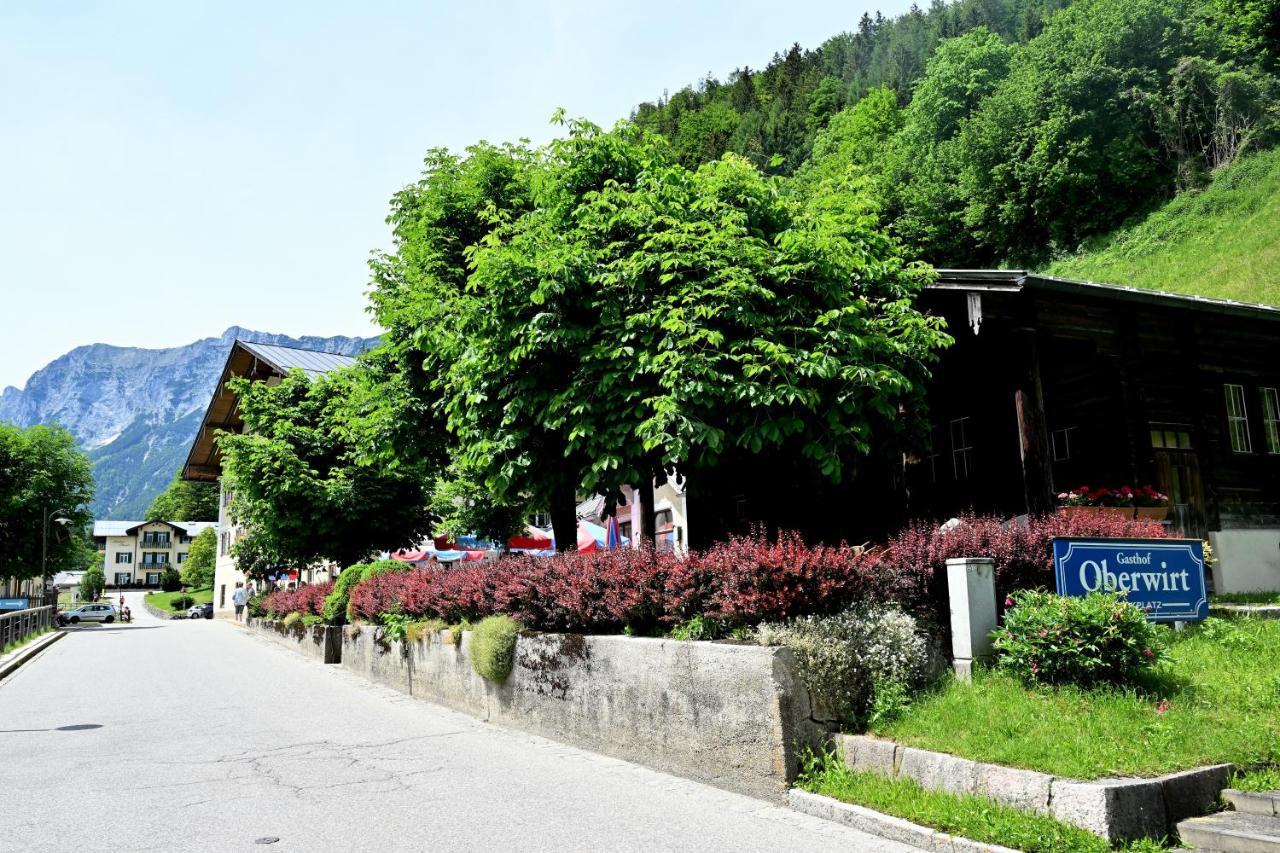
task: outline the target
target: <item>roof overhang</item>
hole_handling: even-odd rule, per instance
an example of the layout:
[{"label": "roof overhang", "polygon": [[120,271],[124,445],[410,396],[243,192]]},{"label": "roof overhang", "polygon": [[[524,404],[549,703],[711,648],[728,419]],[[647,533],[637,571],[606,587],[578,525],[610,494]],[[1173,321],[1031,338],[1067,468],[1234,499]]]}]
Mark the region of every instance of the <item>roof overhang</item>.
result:
[{"label": "roof overhang", "polygon": [[926,289],[934,291],[997,292],[1019,293],[1023,291],[1056,293],[1144,304],[1174,309],[1183,309],[1280,322],[1280,307],[1134,287],[1068,279],[1019,270],[982,270],[938,269],[937,280]]}]

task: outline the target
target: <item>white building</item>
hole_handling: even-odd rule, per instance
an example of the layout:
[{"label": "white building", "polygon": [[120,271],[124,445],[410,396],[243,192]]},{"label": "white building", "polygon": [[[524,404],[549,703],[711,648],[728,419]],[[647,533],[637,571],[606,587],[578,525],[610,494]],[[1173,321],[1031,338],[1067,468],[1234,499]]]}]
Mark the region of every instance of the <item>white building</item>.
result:
[{"label": "white building", "polygon": [[159,587],[161,574],[168,568],[180,570],[187,557],[191,541],[204,529],[217,526],[213,521],[133,521],[99,520],[94,523],[93,535],[104,560],[103,566],[106,583],[111,586]]}]

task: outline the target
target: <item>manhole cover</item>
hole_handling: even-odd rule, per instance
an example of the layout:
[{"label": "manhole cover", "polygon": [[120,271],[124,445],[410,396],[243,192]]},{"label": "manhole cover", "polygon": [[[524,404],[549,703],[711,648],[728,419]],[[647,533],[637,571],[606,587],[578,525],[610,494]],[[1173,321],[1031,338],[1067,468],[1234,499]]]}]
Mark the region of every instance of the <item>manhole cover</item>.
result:
[{"label": "manhole cover", "polygon": [[262,837],[255,839],[254,843],[262,845],[278,843],[279,839],[278,837],[271,837]]},{"label": "manhole cover", "polygon": [[62,726],[55,729],[58,731],[81,731],[102,728],[102,724],[74,724],[72,725]]}]

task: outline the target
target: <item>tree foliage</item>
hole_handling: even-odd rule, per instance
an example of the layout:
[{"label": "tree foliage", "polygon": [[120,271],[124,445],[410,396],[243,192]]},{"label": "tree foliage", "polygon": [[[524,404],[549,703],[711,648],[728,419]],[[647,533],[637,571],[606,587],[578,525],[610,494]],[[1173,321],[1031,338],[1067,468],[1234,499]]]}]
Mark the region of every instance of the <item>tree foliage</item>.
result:
[{"label": "tree foliage", "polygon": [[153,500],[145,515],[145,520],[194,521],[213,521],[218,519],[218,507],[219,491],[217,483],[198,482],[182,480],[179,473],[164,491]]},{"label": "tree foliage", "polygon": [[231,514],[250,531],[234,548],[242,569],[259,576],[284,568],[300,568],[327,559],[347,566],[378,550],[398,548],[415,541],[428,529],[422,471],[414,464],[390,464],[385,458],[378,443],[397,428],[384,423],[396,403],[394,378],[381,376],[376,369],[351,369],[310,380],[298,370],[276,385],[242,379],[232,380],[247,431],[242,434],[224,434],[219,437],[227,488],[232,491]]},{"label": "tree foliage", "polygon": [[181,573],[182,582],[194,589],[211,587],[214,579],[217,545],[217,531],[213,528],[205,528],[194,538],[189,547],[187,557],[182,566]]},{"label": "tree foliage", "polygon": [[[88,460],[77,447],[71,434],[60,427],[38,426],[21,428],[0,422],[0,578],[27,579],[41,576],[42,544],[47,523],[48,575],[67,569],[80,569],[84,563],[85,531],[90,519],[86,506],[93,499],[93,480]],[[51,517],[70,519],[65,525],[45,520]]]}]

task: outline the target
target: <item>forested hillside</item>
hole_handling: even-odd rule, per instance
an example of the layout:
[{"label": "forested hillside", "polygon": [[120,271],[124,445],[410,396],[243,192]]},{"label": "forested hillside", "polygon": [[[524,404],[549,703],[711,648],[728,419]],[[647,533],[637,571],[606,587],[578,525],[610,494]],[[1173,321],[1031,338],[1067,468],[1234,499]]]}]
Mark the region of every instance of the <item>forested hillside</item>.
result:
[{"label": "forested hillside", "polygon": [[1062,9],[1058,0],[961,0],[890,20],[865,16],[857,32],[839,35],[810,52],[794,47],[758,72],[739,68],[723,83],[712,78],[635,111],[634,121],[669,138],[678,157],[689,165],[734,151],[779,174],[795,175],[798,192],[856,165],[880,200],[880,215],[919,257],[940,266],[1041,265],[1161,204],[1179,191],[1200,188],[1237,157],[1275,144],[1277,117],[1276,55],[1280,39],[1280,0],[1078,0]]},{"label": "forested hillside", "polygon": [[1280,305],[1280,148],[1241,159],[1218,175],[1205,190],[1185,192],[1136,224],[1119,230],[1078,255],[1061,259],[1047,270],[1050,274],[1192,293],[1214,297]]}]

